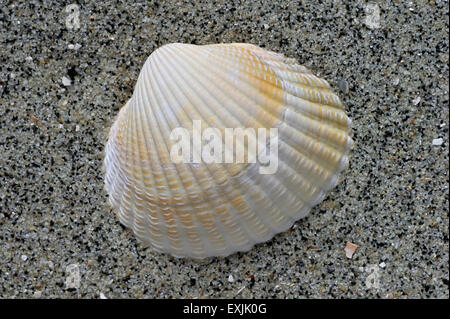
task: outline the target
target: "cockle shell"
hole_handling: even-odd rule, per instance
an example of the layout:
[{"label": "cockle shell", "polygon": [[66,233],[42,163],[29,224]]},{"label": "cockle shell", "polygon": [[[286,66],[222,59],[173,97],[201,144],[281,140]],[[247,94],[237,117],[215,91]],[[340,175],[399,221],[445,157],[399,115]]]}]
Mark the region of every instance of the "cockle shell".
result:
[{"label": "cockle shell", "polygon": [[[120,111],[110,131],[105,160],[106,175],[105,182],[110,201],[121,222],[132,230],[139,240],[160,252],[165,252],[177,257],[202,258],[212,256],[226,256],[238,251],[247,251],[254,245],[268,240],[278,233],[287,230],[297,220],[307,215],[311,208],[323,200],[329,190],[337,184],[339,173],[348,166],[348,154],[353,143],[349,135],[351,121],[345,114],[344,106],[325,80],[318,78],[294,60],[249,44],[194,45],[174,43],[161,47],[152,53],[142,68],[132,97]],[[170,148],[173,142],[168,136],[175,127],[193,128],[193,120],[200,120],[208,126],[219,128],[278,128],[278,170],[273,174],[259,174],[260,163],[197,164],[191,163],[173,163],[170,159]]]}]

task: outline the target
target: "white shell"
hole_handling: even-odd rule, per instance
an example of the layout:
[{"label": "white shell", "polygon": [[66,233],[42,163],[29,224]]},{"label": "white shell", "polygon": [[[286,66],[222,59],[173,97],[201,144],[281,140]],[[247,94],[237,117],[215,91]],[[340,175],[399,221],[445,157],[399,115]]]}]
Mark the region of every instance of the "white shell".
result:
[{"label": "white shell", "polygon": [[[266,241],[292,226],[295,221],[307,215],[311,208],[324,199],[328,191],[337,184],[339,173],[348,165],[348,154],[353,142],[348,134],[350,121],[339,98],[331,91],[327,82],[317,77],[294,60],[249,44],[221,44],[200,46],[176,43],[163,46],[152,53],[142,68],[132,97],[120,111],[110,131],[105,160],[106,175],[105,182],[110,201],[121,222],[126,226],[145,244],[160,252],[166,252],[178,257],[204,258],[210,256],[225,256],[238,251],[248,251],[254,244]],[[264,175],[259,173],[260,163],[232,164],[174,164],[170,159],[170,148],[174,142],[168,138],[170,133],[176,127],[192,128],[192,120],[200,120],[212,127],[223,128],[250,127],[278,128],[279,140],[278,152],[279,160],[277,173]]]}]

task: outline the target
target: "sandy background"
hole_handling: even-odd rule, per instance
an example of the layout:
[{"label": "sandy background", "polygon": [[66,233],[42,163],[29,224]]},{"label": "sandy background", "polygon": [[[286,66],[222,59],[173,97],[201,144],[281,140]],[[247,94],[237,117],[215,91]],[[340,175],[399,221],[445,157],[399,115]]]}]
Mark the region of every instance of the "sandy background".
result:
[{"label": "sandy background", "polygon": [[[5,298],[173,298],[189,297],[304,298],[378,297],[387,298],[449,297],[448,140],[449,115],[448,111],[449,39],[448,1],[320,1],[255,1],[165,2],[97,1],[77,1],[79,17],[69,18],[64,1],[0,1],[0,297]],[[337,188],[303,220],[286,232],[244,254],[239,253],[225,259],[212,259],[202,263],[175,259],[141,247],[115,217],[107,203],[101,168],[108,129],[119,109],[131,95],[142,63],[157,47],[170,42],[196,43],[249,42],[282,53],[297,60],[331,83],[342,99],[352,120],[355,145],[349,167]],[[348,240],[359,246],[352,259],[345,257],[344,248]]]}]

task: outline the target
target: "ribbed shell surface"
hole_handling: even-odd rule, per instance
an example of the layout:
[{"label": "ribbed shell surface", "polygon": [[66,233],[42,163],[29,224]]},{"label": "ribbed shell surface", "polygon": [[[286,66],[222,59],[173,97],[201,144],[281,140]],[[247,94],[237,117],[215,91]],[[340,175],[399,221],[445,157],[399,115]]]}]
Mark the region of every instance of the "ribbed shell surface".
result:
[{"label": "ribbed shell surface", "polygon": [[[328,191],[336,185],[339,173],[347,166],[352,141],[349,135],[350,121],[338,96],[333,93],[326,81],[317,77],[294,60],[249,44],[221,44],[200,46],[176,43],[163,46],[152,53],[143,66],[132,97],[120,111],[110,131],[105,160],[106,175],[105,182],[110,201],[121,222],[132,230],[139,239],[159,252],[166,252],[178,257],[202,258],[212,256],[225,256],[238,251],[248,251],[254,244],[262,242],[287,229],[297,220],[305,216],[312,207],[324,199]],[[260,163],[200,164],[186,163],[174,164],[170,157],[170,149],[174,142],[169,137],[172,130],[179,127],[193,130],[193,120],[201,120],[203,125],[221,130],[225,128],[278,128],[278,168],[275,174],[259,174]]]}]

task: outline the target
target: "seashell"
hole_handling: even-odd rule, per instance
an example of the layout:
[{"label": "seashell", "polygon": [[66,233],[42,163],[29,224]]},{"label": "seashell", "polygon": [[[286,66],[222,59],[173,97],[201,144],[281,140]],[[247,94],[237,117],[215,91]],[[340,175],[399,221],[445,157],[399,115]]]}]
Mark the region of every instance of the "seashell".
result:
[{"label": "seashell", "polygon": [[[308,69],[298,64],[295,60],[250,44],[236,44],[194,45],[174,43],[161,47],[152,53],[142,68],[132,97],[121,109],[109,133],[104,164],[106,171],[105,184],[109,199],[122,224],[130,228],[140,241],[159,252],[165,252],[177,257],[203,258],[213,256],[225,256],[240,251],[247,251],[257,243],[266,241],[291,227],[295,221],[307,215],[311,208],[323,200],[329,190],[337,184],[339,173],[348,166],[348,155],[353,143],[349,135],[351,121],[347,116],[339,97],[332,92],[327,81],[314,76]],[[265,165],[261,162],[229,163],[174,163],[169,156],[175,142],[170,137],[171,131],[179,126],[192,130],[194,120],[201,120],[203,125],[218,128],[221,132],[226,128],[278,128],[277,169],[273,174],[261,174],[259,169]],[[257,155],[250,151],[249,143],[234,151],[233,155]]]}]

